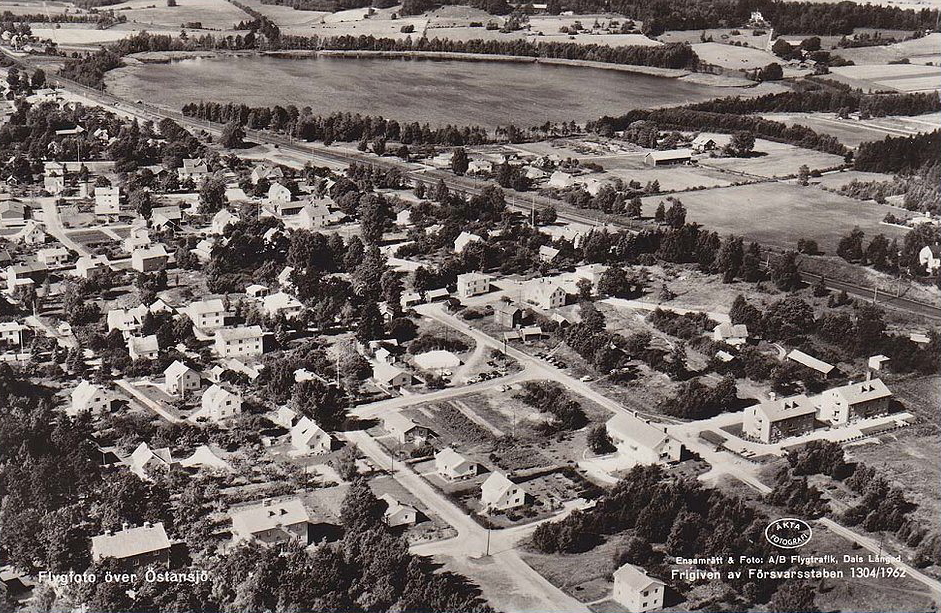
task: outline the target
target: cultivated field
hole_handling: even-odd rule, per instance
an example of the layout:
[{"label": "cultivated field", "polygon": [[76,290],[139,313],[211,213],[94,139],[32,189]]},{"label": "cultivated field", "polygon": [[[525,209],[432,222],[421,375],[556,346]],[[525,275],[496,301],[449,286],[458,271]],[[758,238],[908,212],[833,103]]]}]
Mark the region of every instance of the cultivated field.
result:
[{"label": "cultivated field", "polygon": [[9,12],[17,15],[22,14],[58,14],[62,13],[75,14],[80,14],[86,12],[69,3],[52,1],[47,3],[38,1],[24,0],[16,2],[0,2],[0,13]]},{"label": "cultivated field", "polygon": [[[886,213],[895,209],[888,206],[862,202],[814,188],[773,182],[684,193],[679,197],[688,210],[687,220],[700,223],[722,235],[731,234],[742,235],[768,245],[793,249],[800,238],[815,239],[824,251],[833,252],[840,238],[845,235],[855,226],[860,227],[869,237],[882,232],[890,238],[905,234],[903,230],[880,224]],[[652,216],[663,197],[654,196],[643,199],[643,214]]]},{"label": "cultivated field", "polygon": [[865,89],[882,90],[890,89],[904,92],[927,91],[941,89],[941,67],[912,64],[897,64],[877,66],[869,65],[836,67],[831,69],[832,74],[842,81]]},{"label": "cultivated field", "polygon": [[290,7],[268,4],[263,4],[258,0],[243,0],[245,4],[253,9],[258,11],[270,19],[280,27],[292,27],[308,26],[322,21],[323,17],[329,13],[325,11],[306,11],[296,10]]},{"label": "cultivated field", "polygon": [[884,139],[887,136],[908,136],[935,130],[941,123],[941,111],[912,117],[894,117],[872,118],[867,120],[839,119],[835,113],[770,113],[761,115],[767,119],[784,123],[788,125],[798,124],[806,126],[820,133],[828,134],[837,138],[847,147],[855,147],[864,142]]},{"label": "cultivated field", "polygon": [[179,27],[185,23],[200,22],[203,28],[229,30],[242,20],[251,20],[247,14],[225,0],[177,0],[177,7],[167,7],[165,1],[151,0],[130,0],[123,3],[109,7],[126,16],[129,22],[154,26]]}]

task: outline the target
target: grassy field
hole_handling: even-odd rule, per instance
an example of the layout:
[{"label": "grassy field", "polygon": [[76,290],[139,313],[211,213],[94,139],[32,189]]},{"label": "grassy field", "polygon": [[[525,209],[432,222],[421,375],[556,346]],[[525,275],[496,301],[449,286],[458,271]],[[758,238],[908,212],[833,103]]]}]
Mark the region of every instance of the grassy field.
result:
[{"label": "grassy field", "polygon": [[784,123],[788,125],[798,124],[806,126],[820,133],[832,135],[849,147],[855,147],[863,142],[881,140],[887,136],[908,136],[937,129],[941,122],[941,111],[912,117],[893,117],[873,118],[866,120],[838,119],[835,113],[769,113],[762,116],[767,119]]},{"label": "grassy field", "polygon": [[119,30],[115,29],[103,30],[94,29],[93,24],[87,24],[87,27],[54,29],[50,28],[32,28],[33,34],[42,39],[50,39],[61,45],[95,45],[114,42],[135,34],[141,30]]},{"label": "grassy field", "polygon": [[[890,238],[903,235],[904,231],[880,224],[886,213],[893,209],[887,206],[861,202],[821,190],[774,182],[684,193],[679,197],[687,209],[687,220],[700,223],[722,235],[729,234],[742,235],[767,245],[794,249],[799,238],[815,238],[822,250],[833,253],[838,241],[855,226],[860,227],[869,237],[882,232]],[[654,196],[643,199],[643,214],[652,216],[662,197]]]},{"label": "grassy field", "polygon": [[754,150],[759,156],[744,158],[721,157],[700,159],[700,165],[743,174],[769,178],[795,176],[801,165],[806,165],[812,170],[822,170],[837,167],[843,163],[843,157],[801,148],[791,145],[757,139]]},{"label": "grassy field", "polygon": [[[839,50],[839,54],[858,65],[871,64],[887,64],[891,61],[908,58],[915,64],[920,56],[936,55],[941,47],[941,33],[933,33],[924,37],[885,46],[865,47]],[[936,6],[941,5],[941,0],[929,0]]]},{"label": "grassy field", "polygon": [[177,0],[177,7],[167,7],[165,1],[155,0],[130,0],[123,3],[109,7],[126,16],[129,22],[151,26],[179,27],[183,23],[200,22],[204,28],[228,30],[241,21],[250,19],[249,15],[225,0]]},{"label": "grassy field", "polygon": [[[693,44],[693,49],[702,60],[729,69],[751,69],[765,66],[770,63],[776,61],[775,56],[761,49],[735,46],[714,42]],[[763,40],[763,37],[755,40]]]}]

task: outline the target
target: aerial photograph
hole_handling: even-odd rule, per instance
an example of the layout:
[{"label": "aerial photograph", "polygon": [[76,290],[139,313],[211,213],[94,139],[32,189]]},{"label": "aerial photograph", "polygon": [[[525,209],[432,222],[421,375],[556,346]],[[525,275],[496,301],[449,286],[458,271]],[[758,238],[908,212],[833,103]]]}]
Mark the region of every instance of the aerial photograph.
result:
[{"label": "aerial photograph", "polygon": [[941,607],[941,0],[0,0],[0,613],[937,613]]}]

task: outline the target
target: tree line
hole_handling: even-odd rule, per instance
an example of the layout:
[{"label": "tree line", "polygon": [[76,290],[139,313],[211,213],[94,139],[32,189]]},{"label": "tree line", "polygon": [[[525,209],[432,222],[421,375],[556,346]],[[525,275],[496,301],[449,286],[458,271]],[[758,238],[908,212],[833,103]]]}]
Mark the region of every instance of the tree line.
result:
[{"label": "tree line", "polygon": [[748,115],[702,111],[686,107],[673,107],[662,109],[636,109],[618,117],[604,117],[587,125],[586,129],[606,135],[628,128],[634,121],[652,121],[663,129],[714,131],[724,133],[746,132],[761,138],[837,155],[847,156],[851,153],[836,137],[818,133],[808,127],[796,124],[789,126],[783,123]]},{"label": "tree line", "polygon": [[858,112],[872,116],[912,116],[941,110],[941,98],[937,92],[924,93],[868,94],[859,89],[849,90],[832,90],[790,91],[747,98],[743,97],[725,97],[690,105],[686,108],[696,111],[715,113],[745,115],[743,114],[788,112],[792,113],[829,112]]},{"label": "tree line", "polygon": [[787,2],[780,0],[676,0],[666,3],[656,0],[563,0],[560,8],[581,13],[612,11],[643,21],[643,33],[653,36],[658,36],[668,30],[698,30],[741,26],[749,20],[752,11],[761,11],[764,17],[779,34],[807,34],[828,35],[851,34],[855,28],[871,28],[901,30],[925,30],[935,27],[939,11],[926,9],[918,10],[841,2],[837,3]]},{"label": "tree line", "polygon": [[699,58],[688,43],[672,43],[654,46],[636,45],[614,46],[565,42],[535,42],[522,39],[507,40],[485,39],[458,40],[435,38],[401,39],[377,37],[371,35],[322,37],[290,36],[284,34],[280,40],[284,49],[319,49],[348,51],[427,52],[462,53],[555,59],[582,60],[623,65],[639,65],[677,69],[692,69],[699,65]]},{"label": "tree line", "polygon": [[294,104],[286,107],[249,107],[243,104],[210,102],[201,102],[186,104],[182,110],[185,115],[219,123],[227,123],[233,121],[252,129],[262,129],[288,133],[295,137],[310,141],[345,142],[369,141],[380,138],[405,144],[423,144],[457,146],[489,143],[492,139],[484,128],[477,126],[446,126],[437,129],[417,122],[402,123],[382,117],[339,112],[325,116],[313,115],[309,106],[299,110]]},{"label": "tree line", "polygon": [[855,166],[857,170],[887,173],[910,172],[916,171],[928,164],[937,163],[941,157],[941,129],[932,132],[910,136],[887,136],[884,140],[861,143],[856,153]]}]

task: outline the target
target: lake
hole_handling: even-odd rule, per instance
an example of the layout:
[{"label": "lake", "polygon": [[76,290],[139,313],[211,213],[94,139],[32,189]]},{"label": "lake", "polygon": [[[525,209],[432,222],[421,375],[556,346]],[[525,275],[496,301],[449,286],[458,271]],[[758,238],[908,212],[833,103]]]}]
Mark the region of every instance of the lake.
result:
[{"label": "lake", "polygon": [[317,115],[344,110],[404,121],[419,121],[437,125],[481,125],[489,128],[511,124],[527,127],[549,122],[572,121],[581,122],[622,113],[633,108],[688,103],[736,93],[742,89],[708,86],[675,79],[601,69],[527,63],[328,57],[294,59],[263,56],[245,56],[178,60],[170,63],[127,66],[107,73],[106,88],[115,95],[179,109],[184,103],[206,100],[243,103],[250,106],[296,105],[312,107]]}]

